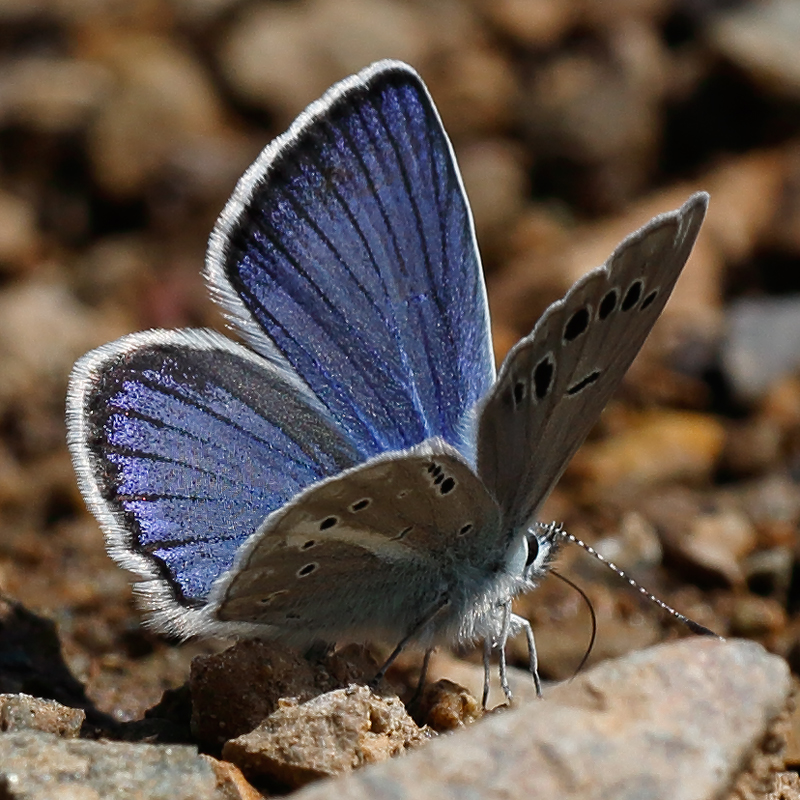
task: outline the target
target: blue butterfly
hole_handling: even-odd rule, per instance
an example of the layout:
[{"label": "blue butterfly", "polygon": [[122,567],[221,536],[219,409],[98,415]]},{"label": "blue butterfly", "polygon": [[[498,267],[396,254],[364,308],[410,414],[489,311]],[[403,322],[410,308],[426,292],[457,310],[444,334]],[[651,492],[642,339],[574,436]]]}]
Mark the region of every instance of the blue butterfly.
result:
[{"label": "blue butterfly", "polygon": [[74,367],[68,394],[69,444],[82,493],[103,528],[111,557],[139,577],[136,590],[153,628],[176,635],[252,635],[304,646],[319,641],[379,639],[431,648],[437,643],[479,641],[501,653],[501,678],[507,691],[503,650],[508,635],[522,629],[528,634],[532,671],[539,687],[531,625],[511,611],[511,599],[544,576],[562,538],[558,529],[536,525],[536,512],[599,415],[656,321],[689,255],[706,211],[707,194],[694,194],[680,210],[656,218],[621,244],[606,264],[581,279],[513,349],[495,377],[487,300],[471,214],[449,140],[423,82],[409,66],[384,60],[335,85],[262,152],[237,185],[210,238],[205,271],[206,282],[247,346],[208,330],[148,331],[125,337],[85,355]]}]

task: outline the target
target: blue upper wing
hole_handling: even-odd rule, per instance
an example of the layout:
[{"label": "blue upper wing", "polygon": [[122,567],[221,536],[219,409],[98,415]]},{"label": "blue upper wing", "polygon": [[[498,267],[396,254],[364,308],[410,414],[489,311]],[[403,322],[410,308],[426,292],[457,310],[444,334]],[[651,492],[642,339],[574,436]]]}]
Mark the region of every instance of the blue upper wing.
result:
[{"label": "blue upper wing", "polygon": [[338,422],[363,459],[385,451],[405,448],[439,435],[473,461],[472,409],[493,383],[494,373],[485,290],[470,212],[449,142],[424,84],[414,71],[399,62],[381,62],[338,84],[304,112],[287,132],[268,146],[240,182],[212,234],[205,271],[213,292],[252,346],[274,363],[289,363]]},{"label": "blue upper wing", "polygon": [[138,587],[158,627],[184,636],[202,632],[192,620],[192,609],[201,609],[216,578],[231,567],[236,550],[271,513],[309,485],[354,465],[361,458],[306,387],[296,378],[219,334],[202,331],[153,331],[132,335],[87,354],[74,368],[68,398],[69,443],[83,495],[105,530],[109,552],[119,563],[145,579]]}]

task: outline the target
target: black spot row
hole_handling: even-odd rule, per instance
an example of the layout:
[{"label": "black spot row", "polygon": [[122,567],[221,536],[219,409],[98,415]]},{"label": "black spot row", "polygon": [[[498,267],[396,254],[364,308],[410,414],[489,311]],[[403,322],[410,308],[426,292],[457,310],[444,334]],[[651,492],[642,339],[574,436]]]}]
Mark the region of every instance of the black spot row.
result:
[{"label": "black spot row", "polygon": [[[546,398],[551,389],[555,371],[555,365],[552,356],[548,354],[533,369],[533,389],[536,400],[540,401]],[[575,341],[588,330],[591,320],[590,306],[583,306],[573,313],[564,327],[563,340],[566,343]],[[635,307],[642,295],[643,281],[637,279],[629,286],[619,308],[625,313]],[[619,296],[617,289],[612,288],[604,296],[599,305],[598,312],[598,319],[604,322],[617,307]],[[510,399],[515,408],[519,407],[527,397],[527,383],[517,379],[506,397]],[[601,376],[601,371],[595,371],[585,377],[567,390],[567,395],[574,395],[596,382]],[[658,289],[653,289],[642,302],[639,310],[644,310],[654,302],[659,293]]]},{"label": "black spot row", "polygon": [[451,492],[457,486],[455,479],[450,476],[446,477],[443,467],[434,462],[428,466],[427,471],[430,475],[434,476],[433,484],[439,487],[440,494],[445,495]]}]

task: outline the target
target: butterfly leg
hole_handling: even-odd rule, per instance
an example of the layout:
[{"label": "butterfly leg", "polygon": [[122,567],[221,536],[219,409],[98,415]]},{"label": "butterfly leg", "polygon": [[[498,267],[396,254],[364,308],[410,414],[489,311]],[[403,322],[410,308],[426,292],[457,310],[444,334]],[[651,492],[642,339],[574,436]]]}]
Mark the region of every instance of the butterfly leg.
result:
[{"label": "butterfly leg", "polygon": [[482,699],[482,708],[485,710],[487,706],[490,688],[491,670],[491,662],[490,662],[492,647],[491,641],[488,639],[484,639],[483,648],[484,681]]},{"label": "butterfly leg", "polygon": [[436,616],[439,612],[449,604],[449,599],[447,595],[443,595],[434,607],[433,606],[399,643],[384,663],[370,682],[371,687],[377,686],[383,678],[387,670],[400,654],[407,644],[417,636]]},{"label": "butterfly leg", "polygon": [[512,695],[508,681],[507,662],[505,648],[509,634],[512,619],[515,615],[511,614],[511,602],[509,601],[503,605],[503,619],[501,633],[498,644],[499,654],[499,672],[501,685],[507,701],[510,703],[512,699]]},{"label": "butterfly leg", "polygon": [[431,656],[433,652],[434,648],[428,648],[425,653],[420,674],[414,694],[407,705],[412,706],[420,701],[424,689]]},{"label": "butterfly leg", "polygon": [[511,614],[511,621],[514,626],[522,628],[525,632],[528,647],[529,659],[529,670],[533,679],[537,695],[540,699],[542,695],[541,681],[538,672],[538,658],[532,628],[530,622],[525,618],[515,614]]}]

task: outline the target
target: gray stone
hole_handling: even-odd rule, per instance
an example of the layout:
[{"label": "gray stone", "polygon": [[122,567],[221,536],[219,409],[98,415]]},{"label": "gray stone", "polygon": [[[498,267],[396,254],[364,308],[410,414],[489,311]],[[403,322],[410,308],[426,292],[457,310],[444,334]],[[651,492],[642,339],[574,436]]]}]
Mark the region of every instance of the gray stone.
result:
[{"label": "gray stone", "polygon": [[695,800],[724,796],[763,745],[774,753],[781,749],[771,738],[771,725],[785,707],[791,686],[787,663],[752,642],[693,638],[663,645],[599,666],[573,681],[547,690],[544,701],[522,703],[448,737],[442,737],[403,758],[370,767],[332,783],[324,781],[299,791],[298,800],[325,798],[438,798],[490,797],[517,798],[547,797],[616,800],[650,799]]},{"label": "gray stone", "polygon": [[188,746],[163,746],[80,740],[67,740],[42,732],[25,731],[0,735],[0,796],[5,800],[148,800],[226,800],[243,795],[222,780],[212,761],[198,754],[195,748]]}]

